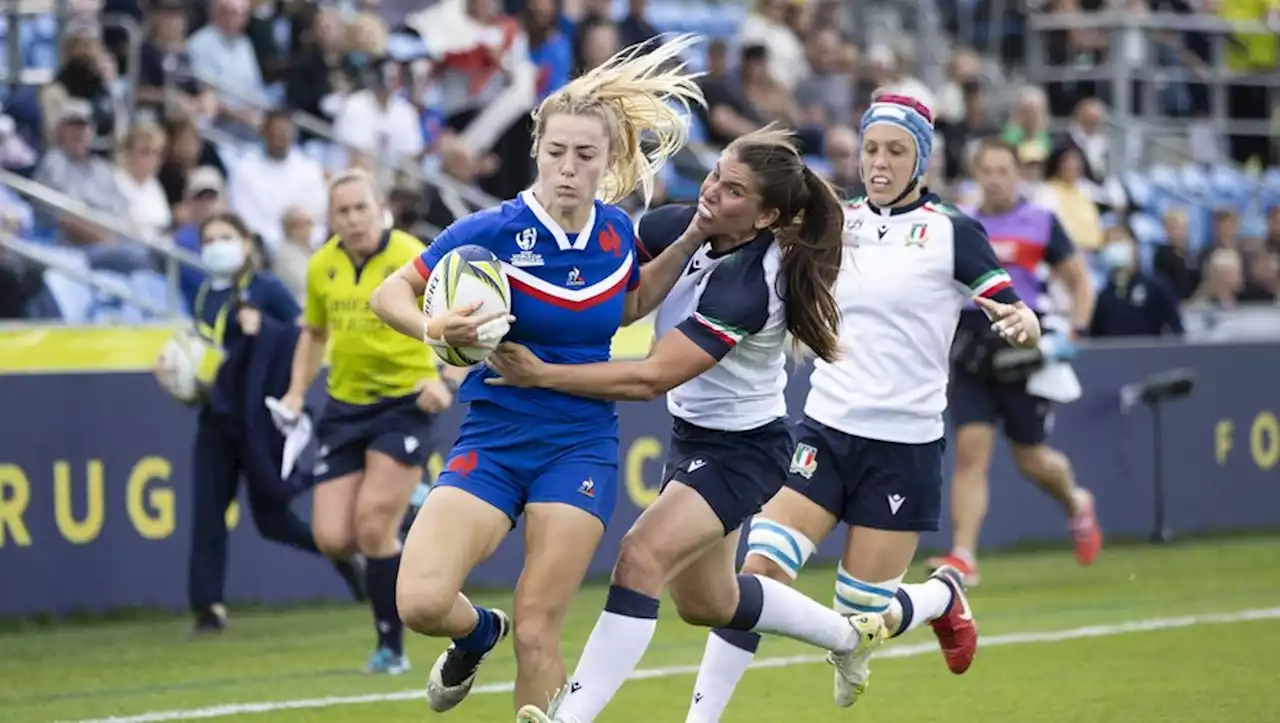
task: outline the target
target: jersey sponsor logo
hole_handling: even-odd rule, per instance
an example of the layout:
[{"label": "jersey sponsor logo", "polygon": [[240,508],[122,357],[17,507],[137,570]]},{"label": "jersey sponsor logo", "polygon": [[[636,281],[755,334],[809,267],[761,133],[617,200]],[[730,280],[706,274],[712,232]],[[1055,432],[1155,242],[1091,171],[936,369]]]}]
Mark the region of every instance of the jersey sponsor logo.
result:
[{"label": "jersey sponsor logo", "polygon": [[621,257],[623,251],[620,237],[612,223],[606,223],[598,236],[598,242],[601,250],[611,253],[616,257]]},{"label": "jersey sponsor logo", "polygon": [[516,234],[515,241],[520,251],[511,257],[510,263],[515,266],[528,267],[545,265],[541,255],[531,252],[537,242],[537,228],[529,227]]},{"label": "jersey sponsor logo", "polygon": [[896,515],[906,501],[904,496],[897,494],[890,494],[887,498],[892,515]]},{"label": "jersey sponsor logo", "polygon": [[806,479],[811,479],[816,471],[818,465],[816,448],[806,443],[801,443],[797,445],[790,464],[790,473],[798,474]]},{"label": "jersey sponsor logo", "polygon": [[580,269],[574,266],[568,273],[566,281],[566,286],[571,287],[579,287],[586,283],[582,280]]},{"label": "jersey sponsor logo", "polygon": [[478,461],[478,454],[474,451],[469,451],[455,456],[450,460],[447,466],[447,470],[465,477],[469,475],[477,467]]}]

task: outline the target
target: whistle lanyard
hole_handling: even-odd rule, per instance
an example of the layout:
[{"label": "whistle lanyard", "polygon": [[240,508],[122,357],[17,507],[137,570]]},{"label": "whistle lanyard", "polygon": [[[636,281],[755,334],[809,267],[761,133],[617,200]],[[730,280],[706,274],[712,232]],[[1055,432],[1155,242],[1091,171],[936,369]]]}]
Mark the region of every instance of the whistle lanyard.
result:
[{"label": "whistle lanyard", "polygon": [[207,281],[201,285],[193,305],[193,314],[197,333],[203,338],[219,348],[223,348],[223,342],[225,337],[229,314],[234,302],[244,295],[253,278],[253,273],[246,273],[236,285],[235,291],[230,295],[217,312],[212,327],[203,320],[203,313],[211,283]]}]

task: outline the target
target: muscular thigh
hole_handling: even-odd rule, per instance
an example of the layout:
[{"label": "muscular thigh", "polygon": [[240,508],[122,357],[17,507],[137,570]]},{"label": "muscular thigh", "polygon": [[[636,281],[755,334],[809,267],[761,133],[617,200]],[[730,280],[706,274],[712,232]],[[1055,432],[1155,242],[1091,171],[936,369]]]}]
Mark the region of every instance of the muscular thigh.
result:
[{"label": "muscular thigh", "polygon": [[459,591],[473,567],[493,553],[511,528],[510,520],[504,513],[486,502],[457,487],[433,488],[415,519],[405,540],[399,576],[401,588],[414,586],[436,588],[454,593]]},{"label": "muscular thigh", "polygon": [[423,471],[421,467],[407,465],[389,456],[371,449],[366,452],[365,471],[359,489],[356,504],[356,523],[358,528],[365,525],[382,523],[399,525],[414,491],[422,479]]},{"label": "muscular thigh", "polygon": [[529,503],[525,511],[525,564],[517,585],[515,595],[515,622],[518,638],[523,624],[550,626],[559,631],[570,602],[580,587],[604,530],[604,525],[596,515],[580,507],[554,502]]}]

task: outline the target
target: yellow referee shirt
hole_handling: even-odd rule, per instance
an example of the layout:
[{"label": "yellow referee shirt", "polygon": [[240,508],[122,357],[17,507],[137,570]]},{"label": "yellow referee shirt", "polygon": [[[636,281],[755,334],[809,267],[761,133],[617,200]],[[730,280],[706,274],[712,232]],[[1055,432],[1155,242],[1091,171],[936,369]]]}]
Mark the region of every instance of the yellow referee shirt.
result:
[{"label": "yellow referee shirt", "polygon": [[425,248],[424,243],[412,235],[396,230],[384,232],[379,249],[361,266],[357,266],[336,235],[313,254],[308,264],[304,318],[307,325],[328,330],[330,367],[326,388],[333,399],[349,404],[362,405],[410,394],[421,380],[438,376],[433,354],[424,344],[399,333],[384,324],[370,309],[369,301],[375,289],[402,266],[418,256]]}]

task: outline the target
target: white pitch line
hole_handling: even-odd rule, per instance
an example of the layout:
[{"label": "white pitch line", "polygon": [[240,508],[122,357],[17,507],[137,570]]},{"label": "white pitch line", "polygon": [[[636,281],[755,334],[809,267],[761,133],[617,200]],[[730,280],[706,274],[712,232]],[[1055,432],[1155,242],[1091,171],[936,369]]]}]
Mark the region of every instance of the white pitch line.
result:
[{"label": "white pitch line", "polygon": [[[1236,612],[1157,618],[1052,631],[1035,631],[981,637],[981,647],[1038,644],[1190,627],[1198,625],[1236,623],[1280,618],[1280,607],[1244,610]],[[420,688],[406,691],[350,696],[340,696],[251,703],[236,703],[200,708],[162,711],[133,715],[81,720],[75,723],[150,723],[204,719],[302,709],[309,709],[423,699],[425,691]],[[699,668],[696,664],[636,670],[629,679],[651,679],[695,674]],[[895,645],[876,654],[877,659],[912,657],[937,651],[935,642],[907,645]],[[750,668],[773,668],[822,662],[823,656],[797,656],[762,658],[753,662]],[[472,694],[495,694],[510,693],[513,689],[512,681],[479,685],[472,689]]]}]

